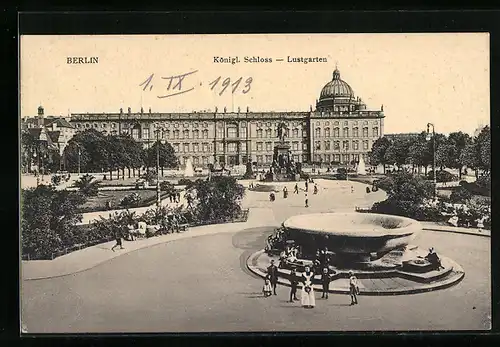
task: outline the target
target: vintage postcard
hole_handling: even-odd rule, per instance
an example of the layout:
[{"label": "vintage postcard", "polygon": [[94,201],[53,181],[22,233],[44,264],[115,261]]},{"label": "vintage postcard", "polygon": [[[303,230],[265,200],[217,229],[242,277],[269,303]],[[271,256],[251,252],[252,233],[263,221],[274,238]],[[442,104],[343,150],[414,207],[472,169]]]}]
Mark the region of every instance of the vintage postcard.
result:
[{"label": "vintage postcard", "polygon": [[491,224],[489,35],[485,33],[403,34],[185,35],[20,36],[20,90],[21,274],[20,289],[22,333],[138,333],[324,331],[450,331],[491,329],[491,289],[490,228]]}]

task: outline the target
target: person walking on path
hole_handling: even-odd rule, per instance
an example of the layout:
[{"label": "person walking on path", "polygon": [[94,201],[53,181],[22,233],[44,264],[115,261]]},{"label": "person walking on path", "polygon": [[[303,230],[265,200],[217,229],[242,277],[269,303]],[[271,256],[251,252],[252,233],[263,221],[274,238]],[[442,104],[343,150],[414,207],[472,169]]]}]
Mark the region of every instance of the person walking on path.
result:
[{"label": "person walking on path", "polygon": [[176,202],[179,203],[180,203],[180,192],[177,192],[176,197]]},{"label": "person walking on path", "polygon": [[283,198],[286,199],[288,195],[288,191],[286,185],[283,189]]},{"label": "person walking on path", "polygon": [[305,207],[308,208],[309,207],[308,202],[308,196],[306,192],[305,197]]},{"label": "person walking on path", "polygon": [[297,194],[299,193],[299,190],[297,182],[294,188],[294,193]]},{"label": "person walking on path", "polygon": [[119,246],[120,246],[120,249],[124,249],[122,245],[122,236],[121,231],[116,231],[115,235],[116,243],[111,249],[114,253],[114,249]]},{"label": "person walking on path", "polygon": [[316,183],[314,185],[314,194],[317,194],[318,192],[318,187]]},{"label": "person walking on path", "polygon": [[350,288],[349,289],[351,301],[351,305],[353,305],[358,304],[357,295],[359,295],[359,289],[356,276],[354,274],[351,270],[349,273],[350,278],[349,279],[349,284]]},{"label": "person walking on path", "polygon": [[263,288],[263,293],[265,297],[271,296],[272,294],[271,285],[269,276],[266,276]]},{"label": "person walking on path", "polygon": [[291,270],[290,281],[290,288],[291,286],[290,294],[290,298],[289,302],[292,303],[295,301],[293,300],[297,301],[299,300],[296,295],[297,295],[297,289],[299,281],[298,280],[295,269],[293,269]]},{"label": "person walking on path", "polygon": [[302,280],[303,284],[301,295],[301,303],[303,307],[308,308],[313,308],[315,305],[315,301],[314,290],[312,286],[312,279],[314,275],[310,270],[309,266],[305,266],[305,271],[302,276]]},{"label": "person walking on path", "polygon": [[331,281],[331,275],[330,275],[328,267],[324,267],[323,270],[323,272],[321,276],[322,290],[322,298],[328,299],[329,290],[329,286]]},{"label": "person walking on path", "polygon": [[308,182],[306,179],[305,186],[305,190],[307,193],[308,189]]},{"label": "person walking on path", "polygon": [[276,290],[278,279],[278,269],[275,263],[274,258],[272,261],[271,259],[271,264],[267,269],[267,273],[269,277],[271,284],[271,286],[273,290],[273,294],[276,295],[277,295]]},{"label": "person walking on path", "polygon": [[355,187],[351,186],[351,193],[354,193],[354,188]]}]

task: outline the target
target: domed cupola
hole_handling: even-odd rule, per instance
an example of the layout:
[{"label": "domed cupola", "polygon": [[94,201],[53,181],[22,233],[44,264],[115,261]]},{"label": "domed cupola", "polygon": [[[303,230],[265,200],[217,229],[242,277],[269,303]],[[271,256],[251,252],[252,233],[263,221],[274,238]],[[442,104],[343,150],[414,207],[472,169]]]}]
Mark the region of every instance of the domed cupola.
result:
[{"label": "domed cupola", "polygon": [[354,98],[354,93],[352,89],[347,82],[343,81],[340,75],[340,71],[336,68],[333,74],[333,79],[324,86],[320,94],[320,102],[325,99],[338,98],[345,98],[350,99]]}]

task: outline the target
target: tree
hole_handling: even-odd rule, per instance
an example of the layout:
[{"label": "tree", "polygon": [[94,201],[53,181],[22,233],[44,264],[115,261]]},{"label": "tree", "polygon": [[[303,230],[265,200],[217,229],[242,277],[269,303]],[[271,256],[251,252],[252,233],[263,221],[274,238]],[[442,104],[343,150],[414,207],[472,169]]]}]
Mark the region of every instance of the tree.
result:
[{"label": "tree", "polygon": [[391,142],[388,138],[384,137],[381,137],[374,142],[372,146],[372,149],[370,153],[370,163],[374,165],[377,165],[382,164],[384,169],[384,174],[385,172],[387,163],[386,158],[386,153],[387,149],[391,146]]},{"label": "tree", "polygon": [[188,189],[188,193],[195,197],[194,214],[198,220],[209,221],[228,221],[238,216],[241,212],[241,208],[240,203],[245,193],[244,187],[236,181],[235,177],[221,176],[211,177],[210,181],[204,180],[198,180]]},{"label": "tree", "polygon": [[394,163],[400,168],[406,163],[408,162],[407,157],[408,159],[408,154],[411,143],[411,140],[404,138],[396,138],[392,143],[387,149],[385,153],[385,161],[390,164]]},{"label": "tree", "polygon": [[471,139],[469,135],[460,131],[456,132],[450,133],[448,137],[448,141],[453,145],[455,149],[453,153],[453,156],[450,160],[449,167],[459,170],[459,177],[461,180],[462,172],[462,168],[463,166],[460,159],[463,151],[467,145],[471,143]]},{"label": "tree", "polygon": [[489,172],[491,169],[491,159],[490,161],[491,153],[491,134],[489,126],[485,126],[481,131],[477,137],[476,142],[477,150],[479,154],[479,168],[485,172]]},{"label": "tree", "polygon": [[36,142],[34,137],[32,135],[28,130],[22,130],[21,135],[21,163],[22,171],[25,173],[31,172],[31,165],[36,146]]},{"label": "tree", "polygon": [[77,207],[81,204],[85,202],[84,196],[78,192],[62,191],[57,191],[53,186],[40,185],[37,187],[21,191],[21,231],[22,253],[30,255],[32,259],[45,259],[50,258],[50,255],[63,247],[68,247],[78,242],[83,242],[74,231],[75,222],[81,221],[81,215],[77,213]]},{"label": "tree", "polygon": [[431,163],[432,159],[432,155],[429,150],[429,146],[425,138],[425,132],[422,132],[410,145],[408,151],[408,161],[419,169],[420,173],[420,167],[424,166],[425,174],[427,174],[427,166]]},{"label": "tree", "polygon": [[146,159],[147,165],[150,167],[156,167],[157,163],[157,149],[159,145],[159,166],[161,169],[161,173],[163,177],[163,171],[164,167],[169,168],[174,168],[178,166],[178,160],[176,156],[173,148],[168,142],[164,143],[157,141],[147,150]]},{"label": "tree", "polygon": [[86,172],[99,172],[109,167],[109,157],[107,152],[106,137],[98,131],[94,129],[89,129],[79,133],[75,134],[68,143],[65,149],[64,154],[67,161],[67,165],[68,171],[77,172],[79,162],[81,171]]},{"label": "tree", "polygon": [[138,169],[144,165],[144,152],[141,144],[136,141],[131,137],[127,135],[121,137],[123,147],[125,152],[127,153],[125,165],[128,169],[128,177],[130,178],[130,174],[131,168],[134,178],[135,176],[135,170]]},{"label": "tree", "polygon": [[454,165],[454,159],[456,156],[456,147],[449,140],[445,140],[439,144],[436,150],[436,166],[441,168],[442,171],[444,167],[448,168],[452,168]]}]

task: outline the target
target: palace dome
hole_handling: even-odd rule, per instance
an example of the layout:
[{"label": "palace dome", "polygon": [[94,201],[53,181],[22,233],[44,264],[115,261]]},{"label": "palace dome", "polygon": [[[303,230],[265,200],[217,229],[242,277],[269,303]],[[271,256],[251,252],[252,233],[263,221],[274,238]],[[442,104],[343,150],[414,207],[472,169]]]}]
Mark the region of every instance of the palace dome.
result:
[{"label": "palace dome", "polygon": [[333,73],[333,79],[324,86],[321,92],[320,97],[320,102],[322,99],[341,98],[347,98],[349,99],[354,98],[354,92],[348,83],[347,83],[340,78],[340,73],[337,67]]}]

